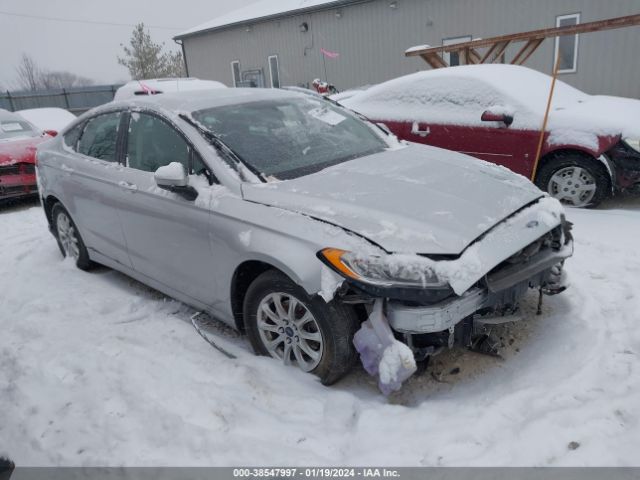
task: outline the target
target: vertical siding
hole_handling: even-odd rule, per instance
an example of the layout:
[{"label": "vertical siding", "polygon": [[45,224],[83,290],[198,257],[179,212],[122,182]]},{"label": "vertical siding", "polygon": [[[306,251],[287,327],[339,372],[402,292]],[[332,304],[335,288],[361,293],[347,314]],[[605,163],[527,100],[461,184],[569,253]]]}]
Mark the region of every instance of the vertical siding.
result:
[{"label": "vertical siding", "polygon": [[[390,8],[391,0],[373,0],[339,9],[342,15],[338,18],[335,9],[255,24],[248,31],[241,26],[188,38],[184,41],[191,76],[217,80],[230,85],[232,80],[230,62],[239,59],[242,70],[260,68],[269,83],[268,55],[278,54],[282,85],[302,85],[324,76],[320,47],[341,53],[339,59],[327,59],[327,78],[341,90],[383,81],[405,74],[428,68],[420,58],[405,58],[404,52],[408,47],[418,44],[440,45],[444,38],[468,35],[485,38],[498,35],[555,26],[556,16],[580,12],[582,23],[608,18],[640,13],[640,0],[478,0],[396,0],[397,8]],[[581,35],[577,73],[561,75],[563,80],[589,93],[610,94],[640,98],[638,51],[640,47],[640,26],[623,29]],[[548,38],[526,65],[549,74],[553,61],[554,41]],[[306,21],[311,29],[306,33],[300,33],[299,25]]]}]

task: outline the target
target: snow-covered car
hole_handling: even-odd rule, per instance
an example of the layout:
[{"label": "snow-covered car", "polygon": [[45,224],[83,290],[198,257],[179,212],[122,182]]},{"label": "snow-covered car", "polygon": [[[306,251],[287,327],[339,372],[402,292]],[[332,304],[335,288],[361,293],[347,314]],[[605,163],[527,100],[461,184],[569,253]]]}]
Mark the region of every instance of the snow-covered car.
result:
[{"label": "snow-covered car", "polygon": [[[533,178],[536,155],[551,84],[550,76],[525,67],[508,65],[473,65],[420,72],[388,81],[340,102],[377,122],[382,122],[401,139],[446,148],[502,165],[529,178]],[[614,191],[636,188],[640,183],[640,151],[636,145],[640,135],[640,100],[588,95],[558,80],[556,87],[540,160],[534,181],[541,188],[568,205],[577,206],[595,206]]]},{"label": "snow-covered car", "polygon": [[411,370],[415,360],[456,342],[470,344],[476,314],[503,315],[516,310],[519,299],[532,287],[552,295],[563,289],[559,281],[562,262],[572,254],[572,241],[560,202],[547,196],[527,180],[506,169],[442,149],[400,142],[346,109],[308,95],[277,89],[222,89],[196,93],[190,92],[111,103],[90,111],[38,151],[38,169],[45,215],[64,255],[72,258],[80,269],[88,269],[96,262],[116,269],[247,333],[255,351],[317,375],[328,385],[350,370],[358,349],[365,364],[381,373],[381,382],[394,385],[400,378],[395,368]]},{"label": "snow-covered car", "polygon": [[0,109],[0,201],[10,199],[32,195],[37,193],[37,185],[35,169],[35,161],[36,147],[51,136],[32,125],[22,117],[6,110]]},{"label": "snow-covered car", "polygon": [[76,119],[77,117],[67,110],[60,108],[50,107],[48,108],[38,108],[16,111],[15,113],[19,115],[43,132],[59,132]]},{"label": "snow-covered car", "polygon": [[120,101],[141,96],[188,91],[227,88],[223,83],[215,81],[206,80],[190,77],[184,78],[164,78],[156,79],[134,80],[129,82],[118,89],[114,96],[114,101]]}]

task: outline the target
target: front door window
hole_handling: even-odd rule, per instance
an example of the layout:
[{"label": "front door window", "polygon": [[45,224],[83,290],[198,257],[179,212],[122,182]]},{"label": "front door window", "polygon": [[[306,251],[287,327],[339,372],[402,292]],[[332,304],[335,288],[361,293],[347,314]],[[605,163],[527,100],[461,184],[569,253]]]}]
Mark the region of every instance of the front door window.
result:
[{"label": "front door window", "polygon": [[127,145],[127,167],[148,172],[154,172],[160,167],[176,162],[183,164],[187,173],[189,169],[190,148],[182,136],[169,124],[156,116],[147,114],[133,112],[131,116],[129,133]]}]

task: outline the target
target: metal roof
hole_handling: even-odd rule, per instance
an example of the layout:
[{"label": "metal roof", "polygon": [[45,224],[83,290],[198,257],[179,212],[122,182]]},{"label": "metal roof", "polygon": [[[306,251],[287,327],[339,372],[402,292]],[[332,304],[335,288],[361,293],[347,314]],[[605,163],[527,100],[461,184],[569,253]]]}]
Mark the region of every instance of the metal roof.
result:
[{"label": "metal roof", "polygon": [[263,21],[297,15],[306,14],[317,11],[340,7],[351,4],[368,2],[373,0],[260,0],[199,25],[178,34],[173,38],[177,40],[191,36],[241,25],[245,25]]}]

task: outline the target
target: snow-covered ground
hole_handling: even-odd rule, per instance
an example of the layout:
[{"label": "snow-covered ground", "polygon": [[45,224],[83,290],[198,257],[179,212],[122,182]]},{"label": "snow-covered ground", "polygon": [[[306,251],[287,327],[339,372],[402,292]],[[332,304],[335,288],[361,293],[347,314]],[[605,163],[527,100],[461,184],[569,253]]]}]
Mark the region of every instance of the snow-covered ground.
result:
[{"label": "snow-covered ground", "polygon": [[569,210],[569,217],[575,222],[576,254],[567,264],[573,286],[565,294],[545,300],[543,316],[535,316],[536,295],[528,297],[525,321],[497,331],[506,345],[503,361],[455,349],[436,358],[427,371],[410,379],[401,392],[387,399],[378,392],[375,382],[360,369],[332,388],[323,387],[313,378],[270,359],[253,357],[246,340],[223,327],[211,327],[239,356],[232,361],[213,349],[195,332],[188,319],[194,311],[106,268],[86,274],[62,259],[39,206],[33,203],[0,209],[0,453],[8,453],[18,465],[396,465],[639,466],[640,376],[640,198],[611,202],[598,210]]}]

